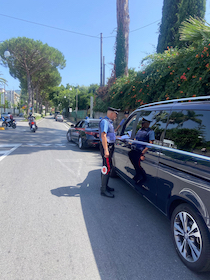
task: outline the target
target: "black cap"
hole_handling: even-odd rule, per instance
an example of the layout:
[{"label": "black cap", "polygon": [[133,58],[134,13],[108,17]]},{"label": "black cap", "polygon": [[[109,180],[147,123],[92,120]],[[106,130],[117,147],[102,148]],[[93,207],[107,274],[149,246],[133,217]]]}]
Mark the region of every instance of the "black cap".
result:
[{"label": "black cap", "polygon": [[112,107],[108,107],[108,110],[111,111],[115,112],[117,115],[119,113],[120,109],[117,109]]},{"label": "black cap", "polygon": [[129,114],[129,111],[125,111],[124,114]]}]

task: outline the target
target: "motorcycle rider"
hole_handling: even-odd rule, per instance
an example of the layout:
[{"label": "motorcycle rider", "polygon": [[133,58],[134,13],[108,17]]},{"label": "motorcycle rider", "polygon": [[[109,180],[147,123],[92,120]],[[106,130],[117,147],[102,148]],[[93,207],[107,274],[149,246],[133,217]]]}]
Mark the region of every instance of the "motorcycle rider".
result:
[{"label": "motorcycle rider", "polygon": [[13,121],[13,116],[12,113],[11,115],[9,111],[8,114],[5,118],[5,120],[8,126],[11,126]]},{"label": "motorcycle rider", "polygon": [[36,129],[38,128],[35,121],[36,117],[31,114],[33,113],[29,113],[28,119],[30,128],[31,128],[32,124],[31,126],[31,122],[34,122]]}]

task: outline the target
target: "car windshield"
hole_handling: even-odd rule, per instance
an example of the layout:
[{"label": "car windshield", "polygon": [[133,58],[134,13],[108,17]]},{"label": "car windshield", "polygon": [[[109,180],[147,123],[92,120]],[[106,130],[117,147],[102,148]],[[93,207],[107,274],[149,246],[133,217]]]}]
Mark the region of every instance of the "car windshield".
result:
[{"label": "car windshield", "polygon": [[99,121],[93,121],[88,123],[87,122],[86,127],[91,128],[98,128],[99,126]]}]

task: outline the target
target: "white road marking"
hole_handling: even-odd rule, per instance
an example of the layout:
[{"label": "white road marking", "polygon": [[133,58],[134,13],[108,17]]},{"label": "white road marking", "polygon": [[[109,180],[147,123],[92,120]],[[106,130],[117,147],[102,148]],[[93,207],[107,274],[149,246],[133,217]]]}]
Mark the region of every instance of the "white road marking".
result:
[{"label": "white road marking", "polygon": [[4,155],[0,156],[0,161],[2,161],[7,156],[15,150],[20,146],[22,145],[20,144],[10,144],[6,145],[0,145],[0,148],[9,148],[13,147],[13,148],[3,152],[2,150],[1,153],[2,154]]},{"label": "white road marking", "polygon": [[28,144],[26,145],[33,146],[38,145],[35,143],[32,144]]}]

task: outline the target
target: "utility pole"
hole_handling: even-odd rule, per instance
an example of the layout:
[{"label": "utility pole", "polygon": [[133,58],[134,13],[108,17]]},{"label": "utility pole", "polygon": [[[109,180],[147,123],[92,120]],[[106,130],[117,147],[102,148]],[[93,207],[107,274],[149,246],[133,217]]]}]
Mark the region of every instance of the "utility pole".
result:
[{"label": "utility pole", "polygon": [[78,87],[76,90],[76,122],[77,122],[78,108]]},{"label": "utility pole", "polygon": [[103,58],[103,36],[101,32],[100,35],[101,41],[100,39],[101,45],[100,43],[101,47],[101,58],[100,73],[100,87],[104,86],[103,85],[103,64],[102,66],[103,60],[102,62]]},{"label": "utility pole", "polygon": [[105,86],[105,56],[103,56],[103,86]]}]

